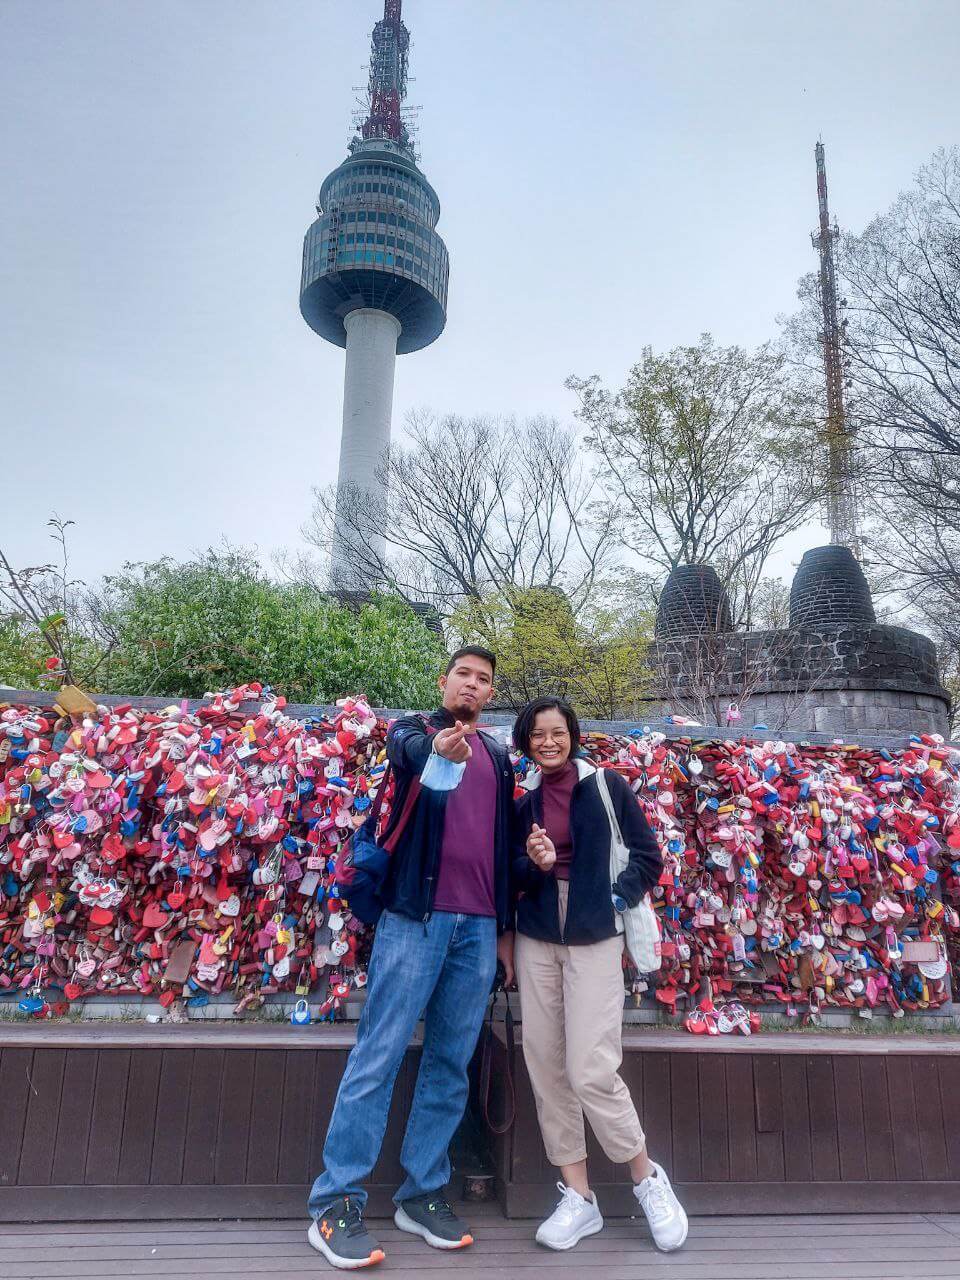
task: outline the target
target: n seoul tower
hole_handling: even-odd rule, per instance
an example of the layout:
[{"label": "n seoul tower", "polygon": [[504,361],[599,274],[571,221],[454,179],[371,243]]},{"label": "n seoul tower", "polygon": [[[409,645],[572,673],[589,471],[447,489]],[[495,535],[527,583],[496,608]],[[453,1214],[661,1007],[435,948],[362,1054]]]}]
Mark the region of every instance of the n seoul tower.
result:
[{"label": "n seoul tower", "polygon": [[[384,15],[373,28],[366,117],[349,146],[349,156],[323,181],[317,203],[318,216],[304,236],[300,310],[308,325],[323,338],[346,349],[343,414],[330,585],[341,592],[365,592],[375,585],[356,565],[350,549],[359,538],[355,513],[358,503],[366,507],[371,531],[381,526],[385,495],[376,471],[389,446],[396,356],[424,348],[439,336],[445,325],[449,262],[447,249],[435,228],[441,210],[437,194],[419,169],[401,107],[407,88],[409,33],[401,18],[401,0],[384,0]],[[361,539],[378,556],[383,554],[383,536],[372,532]]]}]

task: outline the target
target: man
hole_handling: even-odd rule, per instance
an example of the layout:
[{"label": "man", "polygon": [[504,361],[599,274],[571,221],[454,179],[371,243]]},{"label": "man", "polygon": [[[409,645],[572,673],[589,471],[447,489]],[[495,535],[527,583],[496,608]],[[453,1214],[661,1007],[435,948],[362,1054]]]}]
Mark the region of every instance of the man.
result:
[{"label": "man", "polygon": [[419,1019],[424,1018],[424,1049],[400,1158],[408,1177],[395,1196],[395,1224],[439,1249],[460,1249],[474,1242],[441,1193],[450,1176],[448,1146],[464,1112],[468,1093],[467,1069],[477,1042],[499,954],[512,982],[512,953],[509,838],[513,806],[513,774],[508,752],[494,738],[477,730],[478,719],[494,693],[495,655],[477,646],[455,652],[439,681],[443,706],[425,720],[414,715],[397,720],[388,733],[387,750],[396,781],[388,836],[415,777],[422,787],[393,853],[383,893],[385,910],[377,929],[368,973],[367,996],[352,1050],[337,1095],[323,1153],[325,1169],[311,1188],[309,1242],[335,1266],[352,1270],[380,1262],[385,1254],[362,1220],[366,1197],[361,1185],[379,1157],[396,1075]]}]

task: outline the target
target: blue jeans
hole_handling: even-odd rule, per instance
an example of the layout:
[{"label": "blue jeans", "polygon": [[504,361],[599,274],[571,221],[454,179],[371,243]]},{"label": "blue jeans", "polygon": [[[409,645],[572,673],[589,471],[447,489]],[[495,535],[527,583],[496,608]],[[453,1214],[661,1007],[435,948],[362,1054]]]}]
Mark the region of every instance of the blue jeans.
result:
[{"label": "blue jeans", "polygon": [[351,1196],[363,1208],[367,1196],[361,1185],[379,1158],[396,1077],[419,1019],[424,1018],[424,1043],[416,1087],[400,1156],[407,1178],[393,1199],[398,1202],[442,1189],[451,1177],[448,1147],[465,1109],[468,1092],[468,1068],[479,1035],[496,967],[496,921],[492,918],[437,912],[425,924],[385,911],[377,928],[368,974],[367,995],[356,1036],[339,1088],[323,1151],[324,1171],[315,1181],[308,1202],[309,1213],[317,1219],[340,1196]]}]

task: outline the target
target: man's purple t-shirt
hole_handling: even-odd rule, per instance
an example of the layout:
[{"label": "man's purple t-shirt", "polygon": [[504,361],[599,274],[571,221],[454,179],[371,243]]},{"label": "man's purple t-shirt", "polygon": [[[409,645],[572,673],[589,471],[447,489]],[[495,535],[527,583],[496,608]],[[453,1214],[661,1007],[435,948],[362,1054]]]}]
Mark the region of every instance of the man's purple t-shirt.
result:
[{"label": "man's purple t-shirt", "polygon": [[497,778],[495,765],[480,735],[475,733],[468,736],[472,752],[458,786],[449,793],[446,805],[440,867],[433,910],[496,918],[494,886],[494,834],[497,796]]}]

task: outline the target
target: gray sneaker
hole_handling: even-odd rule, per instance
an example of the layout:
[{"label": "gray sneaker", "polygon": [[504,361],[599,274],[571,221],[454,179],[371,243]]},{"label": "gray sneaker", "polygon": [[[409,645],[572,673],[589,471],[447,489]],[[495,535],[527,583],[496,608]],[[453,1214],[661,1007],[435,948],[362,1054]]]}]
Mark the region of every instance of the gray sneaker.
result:
[{"label": "gray sneaker", "polygon": [[434,1248],[446,1250],[460,1249],[473,1244],[473,1238],[465,1225],[456,1215],[445,1198],[440,1193],[432,1193],[403,1201],[397,1208],[394,1217],[395,1224],[401,1230],[421,1236]]},{"label": "gray sneaker", "polygon": [[348,1197],[341,1197],[330,1205],[327,1211],[312,1223],[308,1231],[308,1242],[326,1257],[333,1266],[342,1269],[358,1269],[374,1265],[382,1261],[385,1255],[377,1240],[366,1229],[359,1206]]}]

